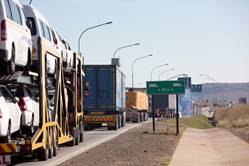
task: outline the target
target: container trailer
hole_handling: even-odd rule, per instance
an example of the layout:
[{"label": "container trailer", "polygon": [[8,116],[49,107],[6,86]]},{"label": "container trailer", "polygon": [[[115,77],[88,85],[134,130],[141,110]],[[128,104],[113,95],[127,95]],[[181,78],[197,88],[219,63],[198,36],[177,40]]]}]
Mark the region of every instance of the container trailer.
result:
[{"label": "container trailer", "polygon": [[141,122],[147,120],[148,116],[148,97],[146,93],[135,91],[128,91],[130,92],[126,92],[126,120],[128,121],[137,122]]},{"label": "container trailer", "polygon": [[120,70],[118,66],[114,65],[84,65],[85,78],[84,82],[88,87],[87,92],[85,92],[84,103],[84,124],[86,129],[88,129],[97,126],[107,126],[108,130],[116,130],[121,127],[125,126],[125,77],[124,73]]}]

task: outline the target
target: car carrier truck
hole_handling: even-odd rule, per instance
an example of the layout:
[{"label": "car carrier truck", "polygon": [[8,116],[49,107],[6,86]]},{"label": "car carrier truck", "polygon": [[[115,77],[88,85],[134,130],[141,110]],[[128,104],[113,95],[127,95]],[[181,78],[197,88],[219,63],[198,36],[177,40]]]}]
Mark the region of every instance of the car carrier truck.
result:
[{"label": "car carrier truck", "polygon": [[121,127],[125,125],[125,76],[118,66],[114,65],[84,65],[85,79],[85,83],[88,87],[87,93],[85,93],[84,102],[84,124],[86,129],[88,129],[97,126],[107,126],[108,130],[116,130]]},{"label": "car carrier truck", "polygon": [[126,119],[127,121],[138,122],[146,121],[148,117],[148,108],[149,110],[148,103],[148,97],[146,93],[135,91],[128,91],[130,92],[126,92]]},{"label": "car carrier truck", "polygon": [[[0,158],[8,159],[13,155],[37,155],[39,160],[47,160],[47,159],[57,155],[59,145],[65,144],[76,145],[83,140],[83,102],[82,78],[83,74],[82,65],[82,58],[74,53],[74,65],[73,69],[68,70],[64,68],[61,54],[59,53],[49,45],[47,45],[43,38],[39,38],[38,43],[38,65],[35,71],[26,73],[24,72],[18,72],[12,75],[2,75],[0,78],[0,84],[6,85],[13,84],[24,84],[27,86],[37,86],[36,92],[39,99],[39,126],[33,134],[23,135],[18,135],[11,137],[11,140],[7,142],[0,142]],[[47,73],[47,64],[46,60],[47,56],[53,56],[56,60],[56,65],[55,72],[52,76]]]}]

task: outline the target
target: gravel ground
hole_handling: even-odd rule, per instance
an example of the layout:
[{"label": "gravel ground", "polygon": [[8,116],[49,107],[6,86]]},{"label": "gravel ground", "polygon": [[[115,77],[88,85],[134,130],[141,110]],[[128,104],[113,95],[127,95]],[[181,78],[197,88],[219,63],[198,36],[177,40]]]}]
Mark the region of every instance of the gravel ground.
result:
[{"label": "gravel ground", "polygon": [[181,136],[175,136],[175,125],[170,126],[165,123],[156,123],[156,132],[154,135],[152,132],[152,124],[148,123],[134,129],[132,129],[112,140],[91,149],[59,165],[66,166],[72,165],[75,166],[113,166],[155,166],[168,165],[173,154],[177,144]]}]

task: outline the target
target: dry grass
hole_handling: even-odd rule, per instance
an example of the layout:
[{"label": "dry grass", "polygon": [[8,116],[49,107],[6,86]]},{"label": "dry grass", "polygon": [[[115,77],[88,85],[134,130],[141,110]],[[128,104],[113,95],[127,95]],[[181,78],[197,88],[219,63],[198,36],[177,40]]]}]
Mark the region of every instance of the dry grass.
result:
[{"label": "dry grass", "polygon": [[[204,129],[208,129],[214,127],[208,122],[208,118],[206,116],[202,115],[197,115],[199,116],[193,116],[186,118],[181,118],[179,119],[179,123],[181,128],[191,128]],[[171,119],[166,123],[170,124],[175,125],[175,119]]]},{"label": "dry grass", "polygon": [[249,125],[249,104],[242,104],[240,105],[236,105],[232,107],[228,107],[218,108],[215,109],[215,116],[218,122],[218,126],[220,127],[227,128],[235,128],[248,127]]}]

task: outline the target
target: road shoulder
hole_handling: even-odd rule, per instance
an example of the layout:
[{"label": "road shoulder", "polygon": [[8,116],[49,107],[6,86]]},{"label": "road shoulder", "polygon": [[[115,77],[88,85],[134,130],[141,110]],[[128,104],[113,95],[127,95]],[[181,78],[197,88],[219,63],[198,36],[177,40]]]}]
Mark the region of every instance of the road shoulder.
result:
[{"label": "road shoulder", "polygon": [[245,165],[245,166],[249,165],[249,144],[239,138],[235,136],[231,133],[223,129],[217,128],[203,130],[197,129],[193,129],[189,128],[185,130],[185,131],[178,145],[171,161],[170,166],[230,166],[237,166],[235,165],[241,166]]}]

